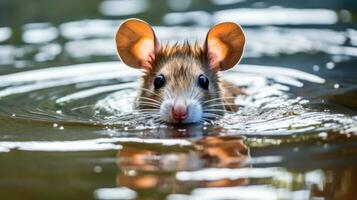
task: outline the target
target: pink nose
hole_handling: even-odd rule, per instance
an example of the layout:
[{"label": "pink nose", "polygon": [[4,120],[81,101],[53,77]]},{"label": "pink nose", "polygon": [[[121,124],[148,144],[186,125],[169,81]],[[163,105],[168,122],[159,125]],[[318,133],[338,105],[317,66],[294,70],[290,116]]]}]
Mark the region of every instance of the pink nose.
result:
[{"label": "pink nose", "polygon": [[188,111],[187,107],[184,102],[176,102],[172,108],[172,114],[173,118],[177,121],[181,121],[180,122],[186,119],[187,119],[188,115]]}]

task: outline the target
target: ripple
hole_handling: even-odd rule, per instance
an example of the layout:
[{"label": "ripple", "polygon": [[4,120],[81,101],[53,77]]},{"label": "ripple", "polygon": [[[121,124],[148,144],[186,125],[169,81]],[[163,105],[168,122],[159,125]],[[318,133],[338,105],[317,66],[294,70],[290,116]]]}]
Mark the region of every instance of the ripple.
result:
[{"label": "ripple", "polygon": [[39,141],[17,142],[10,142],[0,141],[0,149],[4,149],[8,151],[11,149],[14,149],[26,151],[47,151],[58,152],[65,151],[63,152],[74,151],[93,151],[114,150],[118,150],[122,146],[112,143],[118,140],[114,139],[106,138],[99,138],[91,140],[69,141]]},{"label": "ripple", "polygon": [[0,141],[0,152],[8,152],[11,150],[34,151],[67,152],[76,151],[74,152],[85,151],[95,151],[114,150],[118,150],[122,148],[122,144],[128,143],[155,144],[159,144],[165,146],[191,146],[192,144],[189,140],[173,139],[153,139],[131,138],[95,138],[97,139],[86,140],[64,141],[8,141]]},{"label": "ripple", "polygon": [[122,187],[118,188],[102,188],[95,190],[94,195],[97,199],[109,200],[116,199],[120,199],[125,200],[134,199],[137,197],[137,193],[135,191],[125,187]]},{"label": "ripple", "polygon": [[[91,124],[96,123],[112,126],[125,127],[130,124],[130,128],[136,130],[143,130],[155,127],[155,123],[144,119],[133,109],[138,84],[137,80],[140,74],[137,70],[131,69],[118,62],[102,62],[96,63],[63,66],[16,73],[0,76],[0,101],[3,105],[0,109],[8,116],[15,114],[15,118],[25,118],[59,122],[78,122]],[[222,73],[223,78],[242,87],[246,95],[239,96],[235,101],[240,107],[239,112],[226,114],[222,120],[215,121],[214,125],[225,128],[233,132],[239,130],[240,134],[279,135],[324,131],[336,129],[347,130],[353,128],[356,124],[356,120],[343,114],[334,114],[327,111],[320,111],[309,108],[309,100],[291,93],[292,88],[303,88],[305,83],[321,85],[326,85],[326,80],[318,76],[295,69],[283,67],[241,64],[237,69]]]}]

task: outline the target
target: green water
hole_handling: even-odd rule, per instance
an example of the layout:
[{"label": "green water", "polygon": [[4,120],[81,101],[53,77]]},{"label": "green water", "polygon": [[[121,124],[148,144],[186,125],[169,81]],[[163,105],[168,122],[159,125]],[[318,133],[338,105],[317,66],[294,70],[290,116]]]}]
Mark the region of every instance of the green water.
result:
[{"label": "green water", "polygon": [[[0,199],[166,199],[170,200],[197,199],[353,199],[357,196],[355,188],[357,177],[357,35],[356,15],[357,4],[352,1],[314,1],[310,2],[284,1],[261,2],[257,1],[155,1],[151,0],[121,1],[78,0],[50,1],[33,0],[29,1],[0,1]],[[142,119],[131,106],[134,100],[140,72],[125,66],[117,59],[113,38],[116,28],[122,20],[131,17],[139,17],[153,24],[160,41],[203,40],[209,26],[220,21],[236,21],[242,25],[247,37],[247,44],[242,62],[233,70],[223,73],[221,77],[240,86],[246,95],[237,97],[236,102],[240,108],[237,113],[229,113],[222,119],[212,123],[186,126],[159,125]]]}]

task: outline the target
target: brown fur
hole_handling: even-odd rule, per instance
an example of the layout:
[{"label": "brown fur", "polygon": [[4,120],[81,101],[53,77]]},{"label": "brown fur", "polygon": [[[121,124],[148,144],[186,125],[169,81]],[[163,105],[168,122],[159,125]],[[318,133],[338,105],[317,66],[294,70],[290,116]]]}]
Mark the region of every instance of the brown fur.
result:
[{"label": "brown fur", "polygon": [[[166,45],[161,46],[160,50],[155,54],[155,58],[151,64],[153,68],[144,72],[143,79],[142,88],[139,93],[138,102],[137,107],[141,109],[149,109],[153,107],[148,105],[144,102],[153,102],[148,99],[159,101],[164,94],[164,92],[169,90],[176,95],[186,91],[194,90],[198,95],[204,108],[206,105],[210,109],[215,109],[216,111],[209,112],[218,115],[224,115],[224,110],[233,111],[237,110],[236,106],[230,105],[234,103],[234,98],[240,93],[240,89],[233,84],[225,81],[220,81],[217,71],[209,69],[206,54],[198,44],[191,45],[187,42],[183,43],[184,44]],[[154,90],[153,81],[160,74],[164,74],[166,80],[166,84],[164,88],[158,90]],[[209,80],[209,87],[208,91],[203,90],[197,85],[197,81],[199,74],[204,74]],[[213,100],[206,103],[203,102]]]}]

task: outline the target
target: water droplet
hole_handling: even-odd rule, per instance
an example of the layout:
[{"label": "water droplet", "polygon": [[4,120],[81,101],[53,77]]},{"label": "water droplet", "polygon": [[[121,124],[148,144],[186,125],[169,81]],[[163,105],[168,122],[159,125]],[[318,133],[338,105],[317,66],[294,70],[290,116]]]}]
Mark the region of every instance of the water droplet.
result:
[{"label": "water droplet", "polygon": [[318,70],[319,72],[320,67],[318,65],[314,65],[313,67],[313,71],[317,72]]},{"label": "water droplet", "polygon": [[326,68],[330,70],[334,68],[335,67],[335,63],[331,62],[327,62],[329,63],[326,63]]},{"label": "water droplet", "polygon": [[61,110],[57,110],[56,113],[58,114],[62,114],[62,111]]},{"label": "water droplet", "polygon": [[15,117],[16,117],[16,114],[13,114],[10,116]]},{"label": "water droplet", "polygon": [[124,127],[124,130],[127,131],[128,129],[128,127]]},{"label": "water droplet", "polygon": [[60,130],[64,130],[64,127],[62,126],[59,127]]},{"label": "water droplet", "polygon": [[334,88],[336,89],[340,87],[340,85],[336,83],[335,85],[334,83]]},{"label": "water droplet", "polygon": [[100,166],[95,166],[94,168],[94,172],[97,173],[101,173],[102,171],[102,167]]},{"label": "water droplet", "polygon": [[59,124],[55,123],[53,125],[54,128],[58,127],[58,125]]}]

